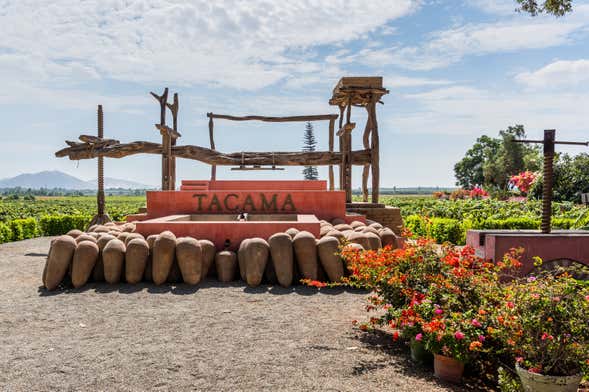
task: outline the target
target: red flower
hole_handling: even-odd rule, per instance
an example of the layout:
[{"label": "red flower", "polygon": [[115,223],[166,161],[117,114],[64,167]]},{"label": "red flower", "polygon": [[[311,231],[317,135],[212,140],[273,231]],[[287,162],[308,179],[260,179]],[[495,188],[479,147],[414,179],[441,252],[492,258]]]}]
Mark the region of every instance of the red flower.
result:
[{"label": "red flower", "polygon": [[308,282],[308,285],[311,286],[319,288],[326,287],[327,285],[326,283],[315,280],[312,280]]}]

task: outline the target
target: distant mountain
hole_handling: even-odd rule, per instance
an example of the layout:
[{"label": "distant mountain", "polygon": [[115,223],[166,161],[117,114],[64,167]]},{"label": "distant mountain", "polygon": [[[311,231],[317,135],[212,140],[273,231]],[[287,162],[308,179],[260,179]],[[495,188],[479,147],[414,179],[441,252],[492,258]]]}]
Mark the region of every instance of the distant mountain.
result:
[{"label": "distant mountain", "polygon": [[[85,181],[65,173],[58,171],[42,171],[44,172],[22,174],[12,178],[4,179],[0,180],[0,188],[16,188],[16,187],[37,189],[42,188],[52,189],[57,188],[72,190],[85,190],[97,188],[97,180]],[[149,185],[143,184],[137,182],[106,177],[105,180],[105,188],[144,189],[150,189],[155,187]]]},{"label": "distant mountain", "polygon": [[[105,188],[112,188],[135,189],[151,189],[156,187],[140,183],[128,180],[119,179],[107,177],[105,177]],[[97,179],[96,179],[85,182],[91,189],[97,189]]]}]

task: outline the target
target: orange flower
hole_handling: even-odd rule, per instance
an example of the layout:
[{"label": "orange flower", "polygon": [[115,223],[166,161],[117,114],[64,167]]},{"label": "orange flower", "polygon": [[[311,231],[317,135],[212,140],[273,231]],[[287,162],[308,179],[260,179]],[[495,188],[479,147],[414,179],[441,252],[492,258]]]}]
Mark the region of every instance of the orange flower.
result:
[{"label": "orange flower", "polygon": [[482,343],[479,341],[474,341],[470,343],[469,348],[470,351],[475,351],[481,348],[482,347]]}]

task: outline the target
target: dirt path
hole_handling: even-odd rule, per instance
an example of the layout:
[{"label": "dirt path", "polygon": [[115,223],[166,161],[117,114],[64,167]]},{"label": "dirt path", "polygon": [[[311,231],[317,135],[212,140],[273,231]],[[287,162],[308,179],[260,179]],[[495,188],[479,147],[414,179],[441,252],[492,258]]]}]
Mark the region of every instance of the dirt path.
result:
[{"label": "dirt path", "polygon": [[49,243],[48,237],[0,245],[0,390],[172,390],[257,391],[445,391],[453,389],[436,382],[429,369],[415,368],[404,354],[391,355],[388,339],[359,333],[352,328],[351,319],[364,319],[363,304],[367,293],[338,290],[317,290],[300,286],[293,289],[271,287],[247,288],[240,283],[222,285],[215,281],[208,281],[195,288],[182,285],[159,287],[148,285],[89,285],[83,289],[48,293],[40,288],[40,277]]}]

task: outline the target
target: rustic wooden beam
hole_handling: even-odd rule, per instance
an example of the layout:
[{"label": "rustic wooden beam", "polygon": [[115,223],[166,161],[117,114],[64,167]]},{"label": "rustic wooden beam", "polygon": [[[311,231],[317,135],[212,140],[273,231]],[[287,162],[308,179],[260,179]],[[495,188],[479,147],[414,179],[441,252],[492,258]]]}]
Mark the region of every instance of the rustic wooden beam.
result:
[{"label": "rustic wooden beam", "polygon": [[335,114],[315,115],[290,116],[280,117],[273,117],[253,115],[249,116],[237,116],[217,114],[211,113],[207,113],[207,117],[211,118],[224,119],[234,121],[250,121],[254,120],[266,122],[296,122],[317,121],[337,119],[339,115]]},{"label": "rustic wooden beam", "polygon": [[340,128],[337,133],[337,136],[342,136],[348,134],[349,134],[352,132],[356,125],[356,123],[347,123]]},{"label": "rustic wooden beam", "polygon": [[[344,178],[346,198],[347,203],[352,203],[352,164],[351,160],[352,146],[352,137],[351,130],[356,125],[351,122],[351,115],[352,101],[351,96],[347,104],[346,113],[346,123],[343,129],[345,132],[340,131],[344,139],[344,143],[345,147],[344,152],[342,156],[342,160],[344,168]],[[348,131],[349,127],[351,129]]]},{"label": "rustic wooden beam", "polygon": [[[328,144],[329,152],[333,152],[334,150],[334,137],[335,119],[330,119],[329,124],[329,135]],[[332,191],[334,190],[334,170],[333,165],[329,165],[328,171],[329,185],[329,190]]]},{"label": "rustic wooden beam", "polygon": [[155,127],[159,130],[161,135],[164,136],[164,135],[168,136],[173,139],[177,139],[178,138],[182,135],[175,130],[167,126],[168,125],[155,124]]},{"label": "rustic wooden beam", "polygon": [[[340,190],[344,190],[344,182],[343,177],[344,169],[343,164],[344,163],[340,162],[339,167],[339,188]],[[343,123],[344,111],[345,107],[343,106],[339,106],[340,113],[339,118],[339,129],[343,129]],[[339,152],[343,154],[344,147],[343,142],[343,138],[342,136],[338,134],[339,148]]]},{"label": "rustic wooden beam", "polygon": [[[206,113],[209,118],[209,124],[208,122],[209,130],[209,134],[210,148],[215,151],[214,132],[214,126],[213,117],[214,119],[213,113]],[[211,165],[211,180],[216,180],[216,165]]]},{"label": "rustic wooden beam", "polygon": [[113,139],[105,139],[103,138],[90,135],[80,135],[78,139],[84,143],[91,143],[105,145],[111,145],[118,144],[121,142],[120,141]]},{"label": "rustic wooden beam", "polygon": [[[171,138],[171,143],[172,149],[176,145],[177,139],[180,135],[177,130],[178,130],[178,123],[177,119],[178,115],[179,107],[178,93],[174,93],[173,100],[173,104],[167,103],[165,104],[172,113],[173,123],[173,131],[177,136]],[[171,190],[176,190],[176,159],[172,154],[169,158],[170,174],[170,181],[169,185]]]},{"label": "rustic wooden beam", "polygon": [[[161,186],[162,190],[170,190],[170,166],[171,144],[171,134],[163,131],[159,128],[162,138],[162,159]],[[166,126],[166,107],[168,95],[168,89],[167,86],[161,96],[151,92],[150,94],[160,103],[160,126]]]},{"label": "rustic wooden beam", "polygon": [[[222,153],[205,147],[189,145],[173,147],[171,152],[174,157],[196,160],[211,165],[233,166],[248,165],[304,166],[313,165],[319,166],[340,164],[342,157],[342,152],[317,151],[313,152],[248,152]],[[162,154],[163,148],[161,144],[143,141],[138,141],[129,143],[106,146],[95,146],[91,144],[85,144],[73,147],[68,147],[54,153],[58,157],[68,157],[72,160],[91,159],[101,156],[112,158],[119,158],[139,154]],[[371,160],[370,151],[366,150],[352,151],[352,165],[363,165]]]},{"label": "rustic wooden beam", "polygon": [[[370,135],[372,130],[371,113],[369,107],[366,107],[367,113],[367,119],[365,128],[363,136],[363,145],[365,149],[370,149]],[[363,202],[368,202],[368,179],[370,171],[370,164],[366,164],[363,168],[362,179],[362,190]]]},{"label": "rustic wooden beam", "polygon": [[372,194],[372,203],[379,203],[380,172],[379,157],[379,140],[378,125],[376,113],[376,104],[378,101],[378,97],[374,96],[370,105],[371,123],[372,123],[370,152],[371,156]]}]

